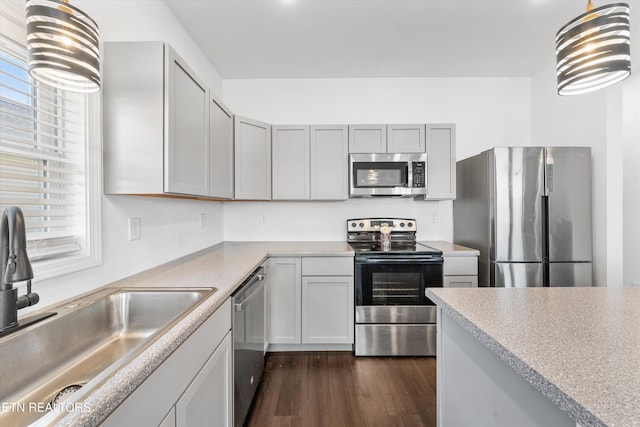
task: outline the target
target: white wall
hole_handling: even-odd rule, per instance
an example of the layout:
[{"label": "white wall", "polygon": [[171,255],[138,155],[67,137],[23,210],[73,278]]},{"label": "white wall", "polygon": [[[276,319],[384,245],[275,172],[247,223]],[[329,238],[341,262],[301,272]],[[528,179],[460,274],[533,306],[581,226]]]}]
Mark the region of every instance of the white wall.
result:
[{"label": "white wall", "polygon": [[[624,286],[632,285],[640,286],[640,235],[640,72],[636,72],[625,82],[622,101],[623,105],[623,176],[622,180],[623,198],[623,227],[624,231],[623,242],[623,282]],[[640,49],[638,49],[638,54],[635,64],[640,63]],[[640,48],[640,43],[635,44]]]},{"label": "white wall", "polygon": [[[223,241],[224,214],[221,202],[213,202],[122,196],[103,196],[102,225],[103,264],[98,267],[48,280],[39,281],[36,274],[34,289],[41,297],[40,304],[21,311],[21,315],[26,311],[35,310],[179,257]],[[123,40],[164,40],[170,43],[191,66],[217,93],[221,93],[222,80],[181,26],[163,1],[97,1],[79,0],[73,3],[92,16],[98,23],[102,41]],[[142,239],[128,242],[127,220],[131,217],[139,217],[142,221]],[[206,226],[203,230],[199,226],[199,213],[205,213]]]},{"label": "white wall", "polygon": [[603,284],[607,282],[607,231],[606,227],[607,204],[601,202],[607,198],[606,186],[607,162],[606,126],[607,116],[607,102],[606,91],[599,91],[581,96],[561,97],[556,94],[556,84],[555,63],[543,70],[532,78],[532,145],[579,146],[588,146],[592,148],[593,217],[593,241],[594,283]]},{"label": "white wall", "polygon": [[[384,79],[373,78],[369,79],[261,79],[223,80],[224,103],[235,113],[274,124],[443,123],[457,123],[457,159],[464,158],[494,146],[530,144],[531,110],[529,79],[451,78],[424,78]],[[418,219],[418,238],[423,240],[438,239],[451,241],[453,237],[452,202],[416,202],[410,199],[387,199],[365,200],[354,199],[346,201],[329,203],[307,202],[225,203],[225,240],[344,240],[347,218],[379,216],[414,217]],[[259,224],[260,211],[266,213],[266,224]],[[293,231],[287,231],[290,225],[300,225]]]},{"label": "white wall", "polygon": [[[637,244],[640,239],[640,176],[640,77],[637,64],[640,57],[640,37],[637,32],[632,32],[631,41],[633,75],[622,82],[609,88],[580,96],[562,97],[556,94],[555,64],[552,64],[531,78],[532,122],[532,145],[582,145],[591,147],[593,159],[593,240],[594,284],[601,286],[629,286],[632,281],[640,281],[640,248]],[[640,2],[632,2],[631,29],[640,26],[640,14],[632,12],[640,10]]]}]

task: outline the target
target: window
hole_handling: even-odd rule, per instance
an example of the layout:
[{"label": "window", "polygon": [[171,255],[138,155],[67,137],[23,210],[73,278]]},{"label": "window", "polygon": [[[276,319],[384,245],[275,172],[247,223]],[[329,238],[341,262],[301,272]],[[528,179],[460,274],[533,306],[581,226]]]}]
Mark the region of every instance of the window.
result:
[{"label": "window", "polygon": [[66,273],[95,265],[100,262],[100,220],[101,177],[99,120],[99,95],[88,95],[59,90],[37,82],[30,77],[27,71],[27,61],[24,1],[2,0],[0,12],[0,209],[4,210],[9,204],[19,206],[24,213],[27,227],[28,254],[32,262],[36,280]]}]

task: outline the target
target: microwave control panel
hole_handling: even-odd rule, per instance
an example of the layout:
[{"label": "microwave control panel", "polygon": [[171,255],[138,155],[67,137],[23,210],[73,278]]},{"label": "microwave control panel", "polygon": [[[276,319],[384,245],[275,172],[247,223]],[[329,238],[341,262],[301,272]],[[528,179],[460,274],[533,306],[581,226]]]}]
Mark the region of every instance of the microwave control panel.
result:
[{"label": "microwave control panel", "polygon": [[412,162],[412,187],[417,187],[421,188],[425,187],[426,174],[425,167],[425,162],[417,161],[419,162]]}]

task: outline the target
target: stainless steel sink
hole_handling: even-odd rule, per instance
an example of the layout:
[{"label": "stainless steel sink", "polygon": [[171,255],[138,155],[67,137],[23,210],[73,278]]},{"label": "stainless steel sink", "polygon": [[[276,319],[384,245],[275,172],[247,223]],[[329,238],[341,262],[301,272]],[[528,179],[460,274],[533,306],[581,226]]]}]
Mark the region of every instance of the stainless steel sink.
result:
[{"label": "stainless steel sink", "polygon": [[80,387],[95,388],[105,380],[105,373],[112,372],[132,359],[151,343],[157,337],[189,313],[189,309],[195,306],[207,296],[215,292],[216,288],[181,289],[152,288],[105,289],[49,310],[57,312],[55,316],[13,334],[0,339],[0,401],[3,405],[0,414],[0,425],[5,426],[30,424],[45,415],[47,411],[29,410],[35,406],[61,402]]}]

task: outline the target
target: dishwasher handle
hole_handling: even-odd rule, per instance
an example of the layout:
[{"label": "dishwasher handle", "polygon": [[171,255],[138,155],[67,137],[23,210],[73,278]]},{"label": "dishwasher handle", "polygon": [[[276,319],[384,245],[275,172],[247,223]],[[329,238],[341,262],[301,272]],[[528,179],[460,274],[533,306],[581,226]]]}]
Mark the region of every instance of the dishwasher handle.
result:
[{"label": "dishwasher handle", "polygon": [[253,284],[257,282],[262,282],[256,288],[249,296],[245,298],[239,303],[234,303],[234,309],[236,312],[240,312],[244,310],[245,306],[250,303],[253,298],[260,292],[261,292],[264,286],[265,282],[266,274],[257,274],[251,278],[243,287],[250,288]]}]

